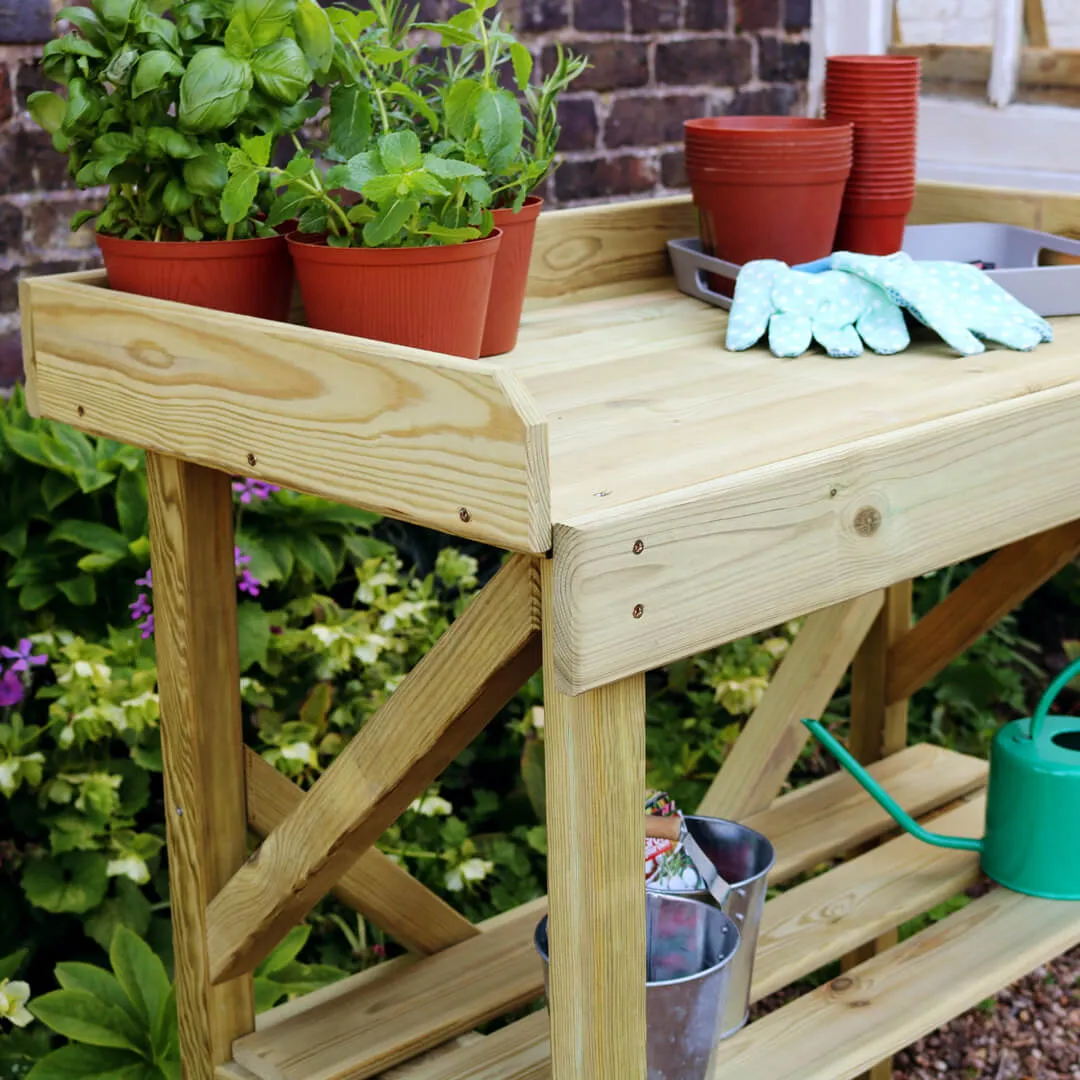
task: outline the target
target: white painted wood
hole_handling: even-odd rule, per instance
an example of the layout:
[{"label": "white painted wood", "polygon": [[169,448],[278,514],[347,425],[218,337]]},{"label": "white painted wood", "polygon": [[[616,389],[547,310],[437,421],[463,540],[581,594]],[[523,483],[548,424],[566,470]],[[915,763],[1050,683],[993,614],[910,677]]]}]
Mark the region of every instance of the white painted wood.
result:
[{"label": "white painted wood", "polygon": [[988,97],[991,104],[1002,109],[1010,104],[1015,97],[1019,79],[1021,51],[1023,45],[1024,23],[1024,0],[997,0],[995,12],[992,67],[988,87]]}]

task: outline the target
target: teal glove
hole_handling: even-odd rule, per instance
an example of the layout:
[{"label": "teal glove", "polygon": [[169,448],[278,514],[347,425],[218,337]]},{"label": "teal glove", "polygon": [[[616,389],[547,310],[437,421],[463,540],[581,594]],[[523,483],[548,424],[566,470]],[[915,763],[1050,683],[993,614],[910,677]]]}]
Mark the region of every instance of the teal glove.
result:
[{"label": "teal glove", "polygon": [[854,357],[863,353],[863,342],[877,354],[892,354],[902,351],[910,342],[902,312],[881,289],[861,278],[832,270],[816,273],[796,271],[776,260],[759,260],[745,264],[738,275],[727,328],[726,348],[737,352],[753,346],[768,332],[769,348],[775,356],[789,358],[802,355],[815,339],[833,357]]},{"label": "teal glove", "polygon": [[1054,338],[1050,324],[1029,309],[975,266],[950,262],[914,261],[904,252],[886,256],[873,256],[839,251],[831,257],[832,266],[881,287],[896,304],[908,310],[921,322],[939,334],[953,349],[965,355],[981,353],[986,349],[980,338],[1014,349],[1027,351]]}]

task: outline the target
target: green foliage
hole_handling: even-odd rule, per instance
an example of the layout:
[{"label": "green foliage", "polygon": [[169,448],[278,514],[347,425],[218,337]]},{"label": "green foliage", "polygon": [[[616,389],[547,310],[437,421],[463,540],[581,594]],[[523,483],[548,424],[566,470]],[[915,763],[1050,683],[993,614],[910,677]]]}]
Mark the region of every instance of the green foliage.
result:
[{"label": "green foliage", "polygon": [[169,0],[94,0],[88,8],[70,8],[61,13],[75,29],[45,46],[43,64],[45,76],[66,89],[66,97],[51,91],[35,91],[27,101],[33,118],[52,135],[55,148],[69,155],[69,170],[80,188],[110,187],[103,207],[77,215],[73,228],[96,216],[98,230],[104,234],[144,240],[217,239],[270,234],[261,220],[272,196],[267,186],[250,193],[251,216],[226,221],[220,209],[228,156],[218,148],[261,133],[268,139],[295,131],[318,110],[318,102],[307,100],[315,74],[327,72],[329,23],[323,12],[313,13],[311,0],[240,0],[173,3]]}]

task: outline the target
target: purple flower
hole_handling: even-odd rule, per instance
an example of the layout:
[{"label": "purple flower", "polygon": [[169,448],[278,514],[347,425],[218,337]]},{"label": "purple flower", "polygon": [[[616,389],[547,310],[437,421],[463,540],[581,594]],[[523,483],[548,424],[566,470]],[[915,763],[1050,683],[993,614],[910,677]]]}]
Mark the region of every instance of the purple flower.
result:
[{"label": "purple flower", "polygon": [[15,650],[5,647],[0,647],[0,656],[6,659],[16,661],[11,665],[10,673],[25,672],[32,666],[39,666],[46,663],[47,658],[45,654],[33,655],[33,644],[28,637],[19,641]]},{"label": "purple flower", "polygon": [[152,568],[147,570],[146,574],[142,578],[136,579],[135,584],[151,590],[153,586],[152,577]]},{"label": "purple flower", "polygon": [[237,570],[251,563],[251,557],[243,552],[241,548],[237,546],[234,549],[234,563]]},{"label": "purple flower", "polygon": [[5,673],[0,680],[0,707],[10,707],[20,703],[24,695],[24,688],[21,680],[13,669]]},{"label": "purple flower", "polygon": [[145,593],[140,593],[136,601],[130,604],[131,618],[136,621],[152,613],[152,608]]},{"label": "purple flower", "polygon": [[143,622],[139,624],[142,639],[146,640],[154,634],[155,628],[155,618],[152,612],[147,615]]},{"label": "purple flower", "polygon": [[240,575],[238,586],[239,590],[253,596],[258,596],[262,583],[247,570],[243,570]]},{"label": "purple flower", "polygon": [[233,491],[238,495],[241,503],[250,504],[253,499],[264,501],[272,494],[280,490],[280,486],[251,478],[233,481],[232,486]]}]

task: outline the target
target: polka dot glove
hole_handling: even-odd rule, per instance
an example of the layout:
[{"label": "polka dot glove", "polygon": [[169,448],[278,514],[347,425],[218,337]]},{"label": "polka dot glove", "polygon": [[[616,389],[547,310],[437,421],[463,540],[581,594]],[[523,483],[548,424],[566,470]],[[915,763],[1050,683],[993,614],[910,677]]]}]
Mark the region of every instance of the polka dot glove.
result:
[{"label": "polka dot glove", "polygon": [[1027,351],[1054,338],[1049,324],[989,278],[985,272],[972,265],[949,262],[915,261],[903,252],[888,256],[873,256],[839,252],[832,255],[832,266],[883,288],[891,299],[941,336],[949,346],[965,356],[984,352],[982,338],[1013,349]]},{"label": "polka dot glove", "polygon": [[761,260],[748,263],[739,272],[729,317],[726,347],[737,352],[753,346],[767,333],[770,350],[775,356],[790,358],[802,355],[815,339],[833,357],[853,357],[862,354],[864,342],[874,353],[891,354],[904,350],[910,341],[901,311],[880,288],[862,278],[833,270],[816,273],[799,272],[776,260]]}]

